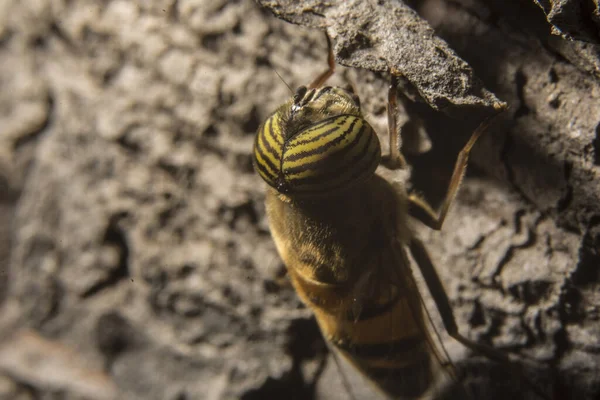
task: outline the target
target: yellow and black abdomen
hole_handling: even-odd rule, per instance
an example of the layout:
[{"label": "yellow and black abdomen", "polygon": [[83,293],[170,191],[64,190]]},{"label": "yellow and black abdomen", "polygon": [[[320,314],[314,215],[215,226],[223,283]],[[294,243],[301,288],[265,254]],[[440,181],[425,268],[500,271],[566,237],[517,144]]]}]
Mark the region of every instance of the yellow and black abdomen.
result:
[{"label": "yellow and black abdomen", "polygon": [[314,283],[296,273],[292,273],[295,286],[305,302],[311,307],[326,339],[373,383],[387,394],[394,397],[417,399],[431,387],[434,378],[427,338],[423,333],[421,316],[419,312],[418,304],[409,304],[413,299],[398,290],[397,286],[385,284],[389,279],[371,283],[382,296],[375,296],[356,304],[356,300],[364,296],[364,287],[360,284],[343,289],[334,285],[329,287],[329,293],[322,284],[318,295]]}]

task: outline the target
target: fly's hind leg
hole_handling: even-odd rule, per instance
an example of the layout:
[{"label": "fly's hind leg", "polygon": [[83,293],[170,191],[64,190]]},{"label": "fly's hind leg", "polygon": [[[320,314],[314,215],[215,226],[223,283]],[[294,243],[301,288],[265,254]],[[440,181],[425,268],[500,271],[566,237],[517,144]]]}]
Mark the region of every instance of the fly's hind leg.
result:
[{"label": "fly's hind leg", "polygon": [[444,327],[450,336],[468,348],[497,362],[511,367],[511,370],[515,371],[531,389],[535,393],[542,399],[549,399],[549,397],[544,393],[526,377],[521,366],[510,359],[508,355],[498,350],[486,345],[475,342],[465,337],[459,332],[449,300],[433,264],[424,245],[419,239],[413,238],[409,245],[410,252],[415,260],[441,316]]},{"label": "fly's hind leg", "polygon": [[333,51],[331,39],[330,40],[329,35],[325,34],[327,42],[328,48],[328,69],[323,72],[312,82],[308,85],[308,89],[311,89],[320,87],[332,76],[335,71],[335,59]]},{"label": "fly's hind leg", "polygon": [[471,341],[460,334],[451,308],[449,299],[437,274],[427,251],[423,243],[418,238],[412,238],[409,245],[410,251],[414,258],[423,276],[427,286],[435,302],[442,319],[445,328],[449,335],[466,346],[482,353],[492,359],[503,362],[510,362],[509,358],[505,354],[494,349]]},{"label": "fly's hind leg", "polygon": [[448,210],[454,199],[462,181],[468,162],[470,151],[480,136],[487,128],[494,117],[500,112],[504,110],[504,106],[500,106],[497,113],[485,119],[472,134],[469,140],[460,152],[457,158],[449,186],[441,206],[438,213],[433,209],[426,200],[413,193],[409,195],[409,214],[431,228],[436,230],[440,230],[447,215]]}]

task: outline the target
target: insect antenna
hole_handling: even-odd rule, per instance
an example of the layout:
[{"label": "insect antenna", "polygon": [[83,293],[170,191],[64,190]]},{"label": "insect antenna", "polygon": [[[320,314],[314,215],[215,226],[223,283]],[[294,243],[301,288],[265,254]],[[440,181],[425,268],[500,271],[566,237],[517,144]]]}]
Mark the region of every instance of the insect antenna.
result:
[{"label": "insect antenna", "polygon": [[292,95],[295,93],[293,89],[290,86],[282,77],[278,72],[273,65],[270,65],[270,66],[275,73],[279,78],[286,86],[289,90]]}]

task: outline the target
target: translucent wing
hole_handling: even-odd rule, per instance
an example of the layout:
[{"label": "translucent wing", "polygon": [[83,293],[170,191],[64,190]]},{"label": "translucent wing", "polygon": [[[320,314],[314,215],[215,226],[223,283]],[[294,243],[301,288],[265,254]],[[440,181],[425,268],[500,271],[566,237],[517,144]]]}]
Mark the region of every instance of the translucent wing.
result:
[{"label": "translucent wing", "polygon": [[[370,261],[363,260],[366,273],[354,286],[351,296],[354,302],[351,308],[345,308],[346,315],[333,315],[338,324],[334,332],[348,332],[348,337],[328,337],[334,350],[358,370],[387,397],[403,399],[435,399],[452,387],[455,393],[460,386],[455,379],[453,367],[440,340],[436,329],[427,312],[411,270],[408,257],[401,242],[393,238],[380,242],[376,251],[368,251]],[[469,398],[464,390],[460,389],[461,394],[458,398]],[[348,321],[349,327],[339,327],[341,321]]]}]

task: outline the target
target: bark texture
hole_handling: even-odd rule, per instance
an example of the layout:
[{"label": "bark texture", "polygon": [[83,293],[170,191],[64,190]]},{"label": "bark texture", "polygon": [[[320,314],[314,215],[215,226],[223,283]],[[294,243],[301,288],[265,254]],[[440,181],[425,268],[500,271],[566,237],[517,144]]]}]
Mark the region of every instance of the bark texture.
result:
[{"label": "bark texture", "polygon": [[[399,110],[402,134],[411,164],[411,185],[434,203],[443,196],[456,155],[477,123],[503,100],[510,106],[477,144],[469,173],[441,233],[413,224],[428,247],[450,296],[461,331],[469,337],[530,359],[521,372],[555,399],[597,399],[600,395],[600,38],[598,1],[476,0],[258,1],[196,0],[131,1],[123,0],[7,0],[0,2],[0,356],[0,399],[341,399],[350,398],[312,318],[282,277],[283,267],[269,235],[262,202],[264,186],[250,165],[254,134],[260,123],[291,94],[274,70],[293,88],[310,81],[327,66],[324,30],[333,38],[337,61],[352,68],[340,68],[330,83],[356,86],[371,123],[381,133],[385,133],[388,72],[403,77],[406,96]],[[476,398],[538,398],[510,371],[479,357],[469,357],[457,344],[446,341]],[[351,389],[361,398],[377,398],[354,376]]]}]

